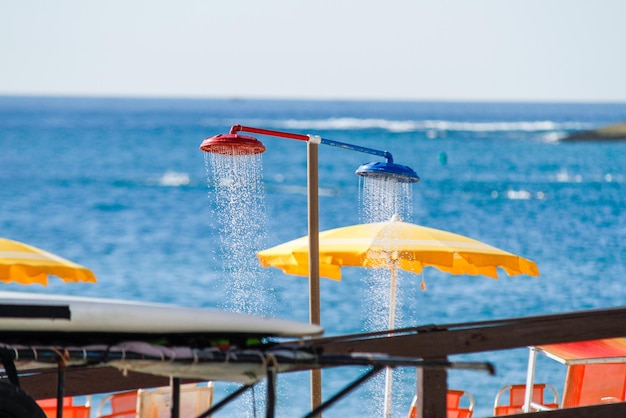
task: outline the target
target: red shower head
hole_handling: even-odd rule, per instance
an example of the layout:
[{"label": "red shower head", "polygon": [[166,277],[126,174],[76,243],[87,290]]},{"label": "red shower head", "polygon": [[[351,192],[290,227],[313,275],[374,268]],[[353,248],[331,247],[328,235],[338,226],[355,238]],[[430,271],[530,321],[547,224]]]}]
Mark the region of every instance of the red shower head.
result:
[{"label": "red shower head", "polygon": [[240,135],[236,133],[230,133],[228,134],[221,134],[205,139],[201,144],[200,149],[208,153],[211,153],[225,155],[250,155],[263,153],[266,149],[262,142],[251,136]]}]

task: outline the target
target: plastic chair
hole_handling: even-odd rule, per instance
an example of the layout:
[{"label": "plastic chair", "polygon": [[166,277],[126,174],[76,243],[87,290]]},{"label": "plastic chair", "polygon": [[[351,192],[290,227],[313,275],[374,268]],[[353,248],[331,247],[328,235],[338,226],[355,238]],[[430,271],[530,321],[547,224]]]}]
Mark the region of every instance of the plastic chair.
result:
[{"label": "plastic chair", "polygon": [[626,363],[603,363],[599,364],[573,365],[568,366],[563,395],[563,408],[582,406],[614,402],[624,402],[626,390]]},{"label": "plastic chair", "polygon": [[[446,401],[447,403],[447,418],[472,418],[475,402],[473,397],[470,393],[460,390],[453,390],[451,389],[447,391]],[[415,396],[411,404],[407,418],[417,418],[417,396]],[[461,406],[462,400],[463,397],[467,398],[467,406]]]},{"label": "plastic chair", "polygon": [[[525,399],[526,385],[524,384],[506,385],[497,392],[494,404],[493,416],[501,416],[522,413]],[[557,409],[559,406],[559,399],[557,390],[554,386],[541,383],[533,384],[532,402],[543,406],[541,409]],[[552,403],[545,404],[544,395],[547,388],[552,392],[553,398]],[[508,399],[509,403],[505,406],[500,403],[503,395],[508,392]],[[537,408],[532,408],[533,411],[537,411]]]},{"label": "plastic chair", "polygon": [[[112,394],[104,397],[101,401],[98,408],[96,417],[100,418],[137,418],[138,391],[128,391]],[[110,404],[111,412],[110,414],[103,415],[103,409],[108,404]]]},{"label": "plastic chair", "polygon": [[[212,381],[204,385],[188,384],[180,386],[179,416],[183,418],[190,417],[197,417],[210,408],[212,404],[214,387]],[[170,418],[171,414],[171,392],[169,387],[163,387],[152,390],[139,390],[139,405],[138,410],[140,418]]]},{"label": "plastic chair", "polygon": [[[62,411],[63,418],[89,418],[91,412],[90,397],[87,397],[87,402],[83,405],[74,405],[72,396],[63,398]],[[47,418],[57,418],[57,398],[52,398],[50,399],[45,399],[37,400],[37,403],[43,411]]]}]

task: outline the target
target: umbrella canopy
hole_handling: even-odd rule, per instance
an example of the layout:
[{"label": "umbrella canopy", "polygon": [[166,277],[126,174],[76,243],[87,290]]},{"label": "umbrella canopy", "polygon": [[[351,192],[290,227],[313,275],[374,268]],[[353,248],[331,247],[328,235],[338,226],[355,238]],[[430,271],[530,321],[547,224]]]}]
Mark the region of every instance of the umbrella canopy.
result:
[{"label": "umbrella canopy", "polygon": [[[497,267],[501,268],[510,276],[524,274],[537,277],[540,273],[534,262],[476,240],[460,235],[401,221],[395,216],[391,221],[356,225],[324,231],[319,233],[320,249],[320,275],[332,279],[341,280],[341,266],[358,266],[372,268],[398,268],[419,274],[425,266],[430,266],[451,274],[484,275],[494,278],[498,277]],[[288,274],[308,275],[308,237],[302,237],[257,253],[263,267],[273,266],[279,268]]]},{"label": "umbrella canopy", "polygon": [[0,281],[7,282],[16,282],[22,284],[31,284],[35,283],[47,285],[49,275],[54,275],[67,282],[97,282],[94,274],[87,268],[46,251],[23,243],[3,238],[0,238]]},{"label": "umbrella canopy", "polygon": [[[395,329],[396,280],[398,268],[420,274],[425,266],[430,266],[451,274],[483,275],[498,278],[497,268],[501,268],[510,276],[522,274],[538,276],[539,272],[534,262],[476,240],[453,233],[404,222],[396,215],[389,221],[356,225],[319,232],[319,271],[321,276],[341,281],[341,266],[358,266],[372,268],[388,268],[391,274],[388,329]],[[282,269],[285,273],[299,275],[308,275],[308,237],[305,236],[257,253],[263,267],[273,266]],[[384,417],[391,417],[392,370],[388,369],[386,375],[385,403]],[[426,286],[422,281],[422,290]]]}]

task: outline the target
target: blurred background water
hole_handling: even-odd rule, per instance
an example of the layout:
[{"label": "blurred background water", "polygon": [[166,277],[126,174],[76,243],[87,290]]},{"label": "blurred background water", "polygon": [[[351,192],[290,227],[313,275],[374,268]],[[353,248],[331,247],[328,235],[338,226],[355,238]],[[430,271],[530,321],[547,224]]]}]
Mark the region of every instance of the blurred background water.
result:
[{"label": "blurred background water", "polygon": [[[107,297],[239,310],[242,302],[233,292],[235,276],[220,221],[223,209],[216,197],[215,174],[198,147],[204,138],[228,131],[233,124],[316,134],[331,139],[392,152],[395,162],[412,167],[423,180],[413,186],[408,221],[465,235],[536,261],[542,275],[538,278],[501,276],[499,281],[484,277],[450,276],[433,269],[425,270],[426,292],[420,289],[421,276],[400,272],[396,327],[485,320],[624,305],[626,270],[626,142],[600,143],[560,143],[566,134],[626,120],[626,104],[443,103],[328,101],[192,100],[0,97],[0,235],[49,250],[91,268],[98,277],[98,284],[68,284],[53,278],[48,287],[2,284],[5,290]],[[297,141],[259,136],[267,148],[259,164],[265,206],[240,215],[265,231],[248,248],[252,283],[239,283],[251,310],[264,315],[308,321],[308,287],[306,278],[286,275],[276,269],[260,269],[254,252],[307,234],[306,175],[306,147]],[[363,213],[361,182],[354,172],[360,164],[378,159],[369,155],[320,146],[320,230],[361,223],[367,214]],[[367,272],[359,268],[343,268],[343,281],[321,280],[321,322],[329,335],[364,331],[372,306],[371,289],[364,285]],[[524,382],[527,350],[521,349],[459,357],[494,362],[498,373],[492,377],[473,372],[450,371],[449,387],[470,391],[477,400],[476,416],[489,416],[495,394],[502,385]],[[279,416],[302,416],[309,406],[308,372],[279,377]],[[414,370],[400,372],[394,390],[394,416],[405,416],[415,389]],[[324,416],[350,416],[359,412],[377,387],[364,387],[329,410]],[[328,397],[364,370],[343,369],[324,372],[324,397]],[[539,378],[562,387],[564,367],[540,361]],[[215,395],[220,398],[232,387],[223,384]]]}]

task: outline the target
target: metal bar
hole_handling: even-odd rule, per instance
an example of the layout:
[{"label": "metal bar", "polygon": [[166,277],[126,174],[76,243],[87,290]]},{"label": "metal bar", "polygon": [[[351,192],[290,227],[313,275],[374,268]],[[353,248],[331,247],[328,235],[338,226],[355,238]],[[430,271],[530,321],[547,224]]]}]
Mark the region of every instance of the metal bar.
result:
[{"label": "metal bar", "polygon": [[171,405],[170,412],[171,418],[179,418],[180,414],[180,378],[172,377],[170,379]]},{"label": "metal bar", "polygon": [[537,351],[536,347],[531,346],[529,349],[529,359],[528,361],[525,394],[524,399],[523,412],[530,412],[534,382],[535,366],[536,368]]},{"label": "metal bar", "polygon": [[266,411],[266,418],[274,418],[275,414],[276,400],[276,368],[274,364],[270,364],[267,369],[267,388]]},{"label": "metal bar", "polygon": [[322,404],[305,416],[305,418],[310,418],[317,417],[321,416],[321,412],[322,412],[330,407],[342,398],[351,392],[359,386],[379,373],[384,368],[378,366],[373,368],[365,374],[355,381],[347,386],[342,390]]},{"label": "metal bar", "polygon": [[384,353],[394,356],[404,356],[426,358],[499,350],[538,345],[591,340],[626,335],[626,309],[622,307],[598,310],[584,311],[562,314],[538,316],[437,326],[433,325],[409,329],[315,339],[311,340],[312,345],[326,354],[332,354],[356,352],[371,352]]},{"label": "metal bar", "polygon": [[[231,127],[230,133],[245,132],[258,134],[262,135],[279,137],[309,142],[309,135],[281,131],[245,126],[239,125],[235,125]],[[375,149],[323,138],[321,138],[321,143],[327,145],[364,153],[380,156],[386,158],[388,163],[393,163],[393,155],[387,151],[383,151]]]},{"label": "metal bar", "polygon": [[321,138],[321,143],[323,144],[341,148],[354,151],[380,156],[386,158],[388,163],[393,163],[393,158],[391,154],[387,151],[383,151],[351,144],[345,143],[324,138]]},{"label": "metal bar", "polygon": [[230,133],[245,132],[254,133],[262,135],[272,136],[285,138],[297,140],[308,141],[309,137],[306,135],[287,132],[272,130],[258,128],[239,125],[233,125],[231,129]]},{"label": "metal bar", "polygon": [[20,388],[20,383],[16,367],[14,362],[15,358],[15,354],[14,350],[4,349],[6,348],[0,348],[0,359],[3,366],[9,382],[18,388]]},{"label": "metal bar", "polygon": [[63,417],[63,412],[65,381],[64,365],[62,361],[63,360],[59,360],[57,371],[57,394],[56,398],[57,402],[57,406],[56,417],[61,418]]}]

